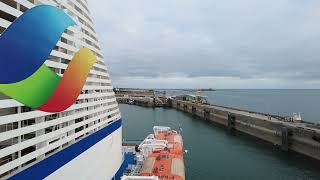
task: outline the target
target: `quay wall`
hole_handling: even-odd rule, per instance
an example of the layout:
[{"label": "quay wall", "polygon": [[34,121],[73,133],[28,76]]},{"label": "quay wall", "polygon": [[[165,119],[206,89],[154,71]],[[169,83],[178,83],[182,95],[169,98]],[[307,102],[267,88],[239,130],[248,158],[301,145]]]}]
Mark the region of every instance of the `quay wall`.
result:
[{"label": "quay wall", "polygon": [[170,107],[195,115],[204,119],[210,121],[220,124],[226,127],[231,131],[239,131],[253,136],[276,145],[280,146],[282,150],[287,151],[291,150],[305,155],[315,159],[320,160],[320,128],[308,128],[306,123],[280,121],[279,117],[265,114],[225,107],[212,105],[197,104],[192,102],[170,99]]},{"label": "quay wall", "polygon": [[154,107],[154,103],[153,98],[147,97],[142,97],[144,98],[138,97],[129,97],[131,98],[125,97],[116,97],[118,103],[126,104],[130,104],[129,101],[132,100],[133,100],[134,104],[135,105],[147,107]]},{"label": "quay wall", "polygon": [[151,107],[164,107],[168,106],[167,102],[168,98],[162,97],[135,97],[131,96],[127,97],[117,96],[116,97],[118,103],[127,104],[132,104],[140,106]]}]

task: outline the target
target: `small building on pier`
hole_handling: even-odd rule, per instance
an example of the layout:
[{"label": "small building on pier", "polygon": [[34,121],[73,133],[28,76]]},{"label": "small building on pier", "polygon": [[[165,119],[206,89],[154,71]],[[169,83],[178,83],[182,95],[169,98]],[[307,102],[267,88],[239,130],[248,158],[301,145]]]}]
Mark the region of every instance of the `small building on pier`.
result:
[{"label": "small building on pier", "polygon": [[175,97],[173,97],[177,100],[188,101],[194,103],[208,104],[208,101],[206,96],[194,95],[180,95]]}]

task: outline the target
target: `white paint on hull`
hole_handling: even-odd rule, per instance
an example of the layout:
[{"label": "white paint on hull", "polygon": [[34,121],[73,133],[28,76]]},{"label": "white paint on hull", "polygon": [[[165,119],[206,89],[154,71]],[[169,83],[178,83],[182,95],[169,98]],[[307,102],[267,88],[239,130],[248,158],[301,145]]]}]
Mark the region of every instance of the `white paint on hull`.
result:
[{"label": "white paint on hull", "polygon": [[111,134],[100,141],[96,144],[62,167],[44,179],[49,180],[69,180],[74,179],[75,176],[77,180],[106,180],[111,179],[116,173],[120,167],[122,163],[122,127],[121,127],[115,131]]}]

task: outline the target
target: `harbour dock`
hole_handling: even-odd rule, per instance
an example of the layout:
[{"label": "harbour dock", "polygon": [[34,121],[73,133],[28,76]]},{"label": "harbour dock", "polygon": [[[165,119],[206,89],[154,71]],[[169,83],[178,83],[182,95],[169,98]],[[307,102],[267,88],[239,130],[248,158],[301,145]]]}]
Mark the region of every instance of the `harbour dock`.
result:
[{"label": "harbour dock", "polygon": [[[263,113],[216,105],[174,97],[164,97],[166,96],[155,97],[154,92],[152,96],[145,97],[140,94],[140,97],[133,97],[129,95],[120,95],[116,93],[116,96],[119,103],[126,103],[135,102],[133,104],[151,107],[155,107],[159,106],[173,108],[202,118],[207,121],[213,122],[224,126],[231,132],[241,132],[271,143],[280,147],[284,151],[294,151],[305,155],[315,159],[320,160],[320,125],[313,123],[297,120],[292,117],[286,117]],[[155,104],[155,98],[162,102]]]},{"label": "harbour dock", "polygon": [[115,89],[115,95],[118,102],[118,103],[131,104],[148,107],[164,107],[168,105],[167,102],[168,99],[163,92],[164,91],[157,91],[150,89],[151,90],[145,89]]},{"label": "harbour dock", "polygon": [[200,117],[206,120],[220,124],[226,127],[230,131],[239,131],[248,134],[276,145],[280,146],[282,150],[287,151],[292,150],[316,159],[320,160],[320,126],[305,122],[289,122],[283,121],[284,117],[255,112],[253,112],[227,107],[212,105],[198,104],[179,100],[171,99],[171,107]]}]

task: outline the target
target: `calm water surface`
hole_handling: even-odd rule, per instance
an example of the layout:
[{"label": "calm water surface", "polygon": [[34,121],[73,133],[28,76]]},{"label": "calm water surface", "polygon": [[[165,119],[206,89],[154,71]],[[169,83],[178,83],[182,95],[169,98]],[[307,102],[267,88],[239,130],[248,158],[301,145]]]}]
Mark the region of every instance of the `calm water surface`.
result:
[{"label": "calm water surface", "polygon": [[182,134],[184,142],[184,147],[189,151],[185,155],[186,177],[189,180],[233,180],[237,179],[280,180],[294,180],[307,179],[313,180],[320,179],[320,162],[305,157],[296,153],[285,153],[279,150],[279,148],[270,144],[249,136],[241,134],[231,135],[222,126],[207,122],[197,117],[173,109],[155,108],[147,108],[130,105],[125,105],[121,104],[120,108],[124,122],[123,127],[123,135],[125,140],[141,140],[151,133],[153,125],[160,125],[169,126],[178,130],[180,126],[183,130]]}]

